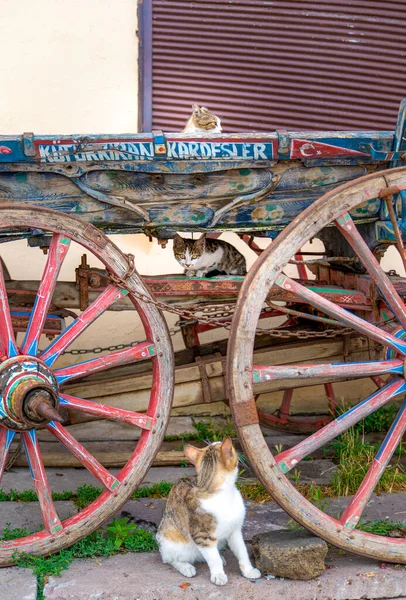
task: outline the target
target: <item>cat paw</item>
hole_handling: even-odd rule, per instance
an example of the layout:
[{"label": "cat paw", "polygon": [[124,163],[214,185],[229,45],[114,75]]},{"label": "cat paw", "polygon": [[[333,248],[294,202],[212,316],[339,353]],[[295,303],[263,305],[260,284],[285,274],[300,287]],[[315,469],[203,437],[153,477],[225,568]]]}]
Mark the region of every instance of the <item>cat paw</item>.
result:
[{"label": "cat paw", "polygon": [[216,585],[223,586],[221,585],[226,585],[228,581],[228,578],[226,574],[224,573],[218,573],[216,574],[212,574],[211,577],[211,582],[215,584]]},{"label": "cat paw", "polygon": [[257,579],[261,578],[261,572],[257,569],[251,566],[252,567],[242,570],[241,570],[244,577],[248,579]]},{"label": "cat paw", "polygon": [[226,567],[227,562],[225,558],[222,556],[221,555],[221,559],[224,567],[225,565]]},{"label": "cat paw", "polygon": [[185,563],[181,565],[178,565],[178,569],[181,574],[186,577],[194,577],[196,574],[196,569],[193,565],[188,563]]}]

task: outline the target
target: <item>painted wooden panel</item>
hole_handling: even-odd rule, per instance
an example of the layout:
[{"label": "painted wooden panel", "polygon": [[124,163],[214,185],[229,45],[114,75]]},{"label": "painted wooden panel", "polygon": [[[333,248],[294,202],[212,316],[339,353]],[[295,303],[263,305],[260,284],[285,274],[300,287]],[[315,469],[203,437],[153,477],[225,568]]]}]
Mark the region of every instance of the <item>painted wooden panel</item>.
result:
[{"label": "painted wooden panel", "polygon": [[[50,208],[72,214],[109,232],[146,232],[161,238],[172,237],[177,230],[189,231],[222,229],[250,231],[259,235],[274,237],[294,218],[324,193],[347,181],[358,178],[372,170],[388,167],[391,160],[400,160],[402,151],[395,149],[394,132],[273,132],[266,134],[218,134],[198,136],[154,132],[149,134],[120,135],[38,136],[27,134],[20,136],[0,136],[0,196],[3,200]],[[358,221],[379,219],[374,236],[384,240],[393,238],[387,216],[383,213],[380,200],[375,199],[357,208],[353,215]],[[0,240],[8,237],[3,233]]]}]

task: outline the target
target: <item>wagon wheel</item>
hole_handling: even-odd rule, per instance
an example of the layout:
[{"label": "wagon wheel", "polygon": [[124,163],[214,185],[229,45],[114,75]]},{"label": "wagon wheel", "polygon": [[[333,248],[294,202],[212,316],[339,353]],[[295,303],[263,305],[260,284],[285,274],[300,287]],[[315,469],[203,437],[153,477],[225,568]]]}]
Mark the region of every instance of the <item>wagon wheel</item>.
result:
[{"label": "wagon wheel", "polygon": [[[173,360],[171,340],[165,321],[155,306],[145,301],[137,301],[137,294],[149,294],[135,270],[130,268],[127,258],[107,237],[92,226],[56,211],[3,205],[0,209],[0,231],[9,231],[39,229],[52,235],[46,265],[23,342],[18,347],[12,328],[7,291],[1,269],[0,276],[0,477],[3,473],[11,442],[15,436],[21,436],[39,501],[44,527],[42,531],[14,540],[0,542],[0,565],[12,564],[15,550],[41,555],[60,550],[89,534],[115,513],[131,495],[145,475],[161,443],[169,416],[173,390]],[[112,276],[112,281],[88,308],[43,351],[37,349],[45,318],[54,292],[59,272],[71,241],[80,244],[100,259]],[[144,359],[151,359],[153,384],[146,414],[113,407],[66,395],[60,389],[61,383],[114,366],[127,364]],[[127,294],[136,309],[145,331],[145,342],[60,369],[54,367],[54,363],[63,351],[112,304]],[[85,509],[64,521],[59,519],[52,497],[36,431],[41,428],[50,431],[60,443],[67,448],[104,488],[99,497]],[[72,435],[61,423],[59,406],[128,424],[141,429],[140,438],[130,458],[117,476],[112,475]]]},{"label": "wagon wheel", "polygon": [[[240,292],[228,347],[228,377],[230,392],[230,403],[243,447],[262,482],[273,497],[288,513],[304,526],[326,540],[346,550],[381,560],[406,563],[406,540],[373,535],[355,529],[381,475],[388,464],[406,429],[406,401],[402,406],[372,463],[362,484],[339,519],[331,517],[309,502],[288,480],[285,474],[302,460],[362,419],[406,391],[405,373],[406,355],[406,309],[403,301],[358,232],[348,212],[366,201],[388,194],[387,187],[393,185],[392,192],[406,189],[406,168],[402,167],[369,175],[343,185],[326,194],[297,217],[259,258],[251,269]],[[260,309],[272,285],[293,293],[297,298],[379,344],[386,356],[385,360],[357,363],[269,366],[258,367],[252,364],[254,338]],[[329,378],[330,382],[391,374],[386,385],[345,413],[292,448],[273,456],[266,443],[258,423],[258,417],[253,395],[253,381],[277,380],[294,378],[299,382],[305,378]],[[373,324],[332,302],[281,273],[283,268],[298,249],[332,221],[345,237],[379,289],[381,297],[397,320],[398,329]]]}]

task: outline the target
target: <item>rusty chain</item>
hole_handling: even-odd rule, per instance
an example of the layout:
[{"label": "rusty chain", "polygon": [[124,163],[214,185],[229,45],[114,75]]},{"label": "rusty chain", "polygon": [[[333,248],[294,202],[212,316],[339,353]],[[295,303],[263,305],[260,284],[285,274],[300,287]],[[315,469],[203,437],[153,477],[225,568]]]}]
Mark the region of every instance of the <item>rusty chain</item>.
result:
[{"label": "rusty chain", "polygon": [[[112,284],[125,289],[134,296],[141,301],[154,306],[163,311],[172,313],[177,315],[188,321],[195,321],[213,326],[225,328],[227,330],[231,330],[231,324],[218,319],[202,316],[197,317],[194,311],[184,307],[171,305],[152,298],[141,292],[136,292],[128,286],[128,281],[135,271],[134,259],[134,255],[130,254],[125,254],[128,265],[125,275],[121,278],[108,270],[107,275]],[[344,327],[341,329],[327,329],[319,332],[303,330],[293,332],[281,329],[273,329],[257,328],[255,332],[259,335],[268,335],[272,337],[286,339],[296,338],[297,339],[328,338],[332,338],[353,333],[353,329],[348,327]]]}]

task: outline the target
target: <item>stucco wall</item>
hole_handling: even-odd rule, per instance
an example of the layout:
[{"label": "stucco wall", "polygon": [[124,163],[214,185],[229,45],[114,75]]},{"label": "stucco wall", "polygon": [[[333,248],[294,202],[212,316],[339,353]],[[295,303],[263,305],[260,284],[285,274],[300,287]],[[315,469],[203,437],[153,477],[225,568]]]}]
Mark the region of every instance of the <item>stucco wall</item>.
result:
[{"label": "stucco wall", "polygon": [[0,21],[2,56],[0,67],[1,92],[0,97],[1,133],[20,133],[24,131],[33,131],[37,133],[62,133],[135,132],[137,122],[137,68],[138,50],[136,34],[137,24],[137,1],[131,0],[0,0]]}]

